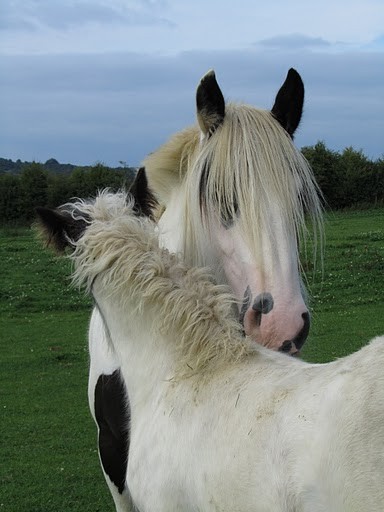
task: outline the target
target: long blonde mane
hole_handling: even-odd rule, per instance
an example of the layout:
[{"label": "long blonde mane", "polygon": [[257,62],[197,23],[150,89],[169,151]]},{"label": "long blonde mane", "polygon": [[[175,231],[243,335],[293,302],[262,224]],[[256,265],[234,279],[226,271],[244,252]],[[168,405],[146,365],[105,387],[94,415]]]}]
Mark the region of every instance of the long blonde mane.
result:
[{"label": "long blonde mane", "polygon": [[75,250],[71,257],[74,263],[73,281],[79,285],[84,285],[89,292],[96,277],[101,280],[100,287],[110,300],[116,300],[124,307],[124,303],[137,303],[137,312],[155,310],[156,329],[174,344],[180,355],[180,367],[187,373],[199,371],[209,364],[236,360],[251,350],[251,342],[242,338],[240,325],[233,316],[233,300],[226,287],[216,285],[210,273],[205,269],[187,266],[176,256],[160,248],[153,224],[149,219],[135,216],[132,210],[132,205],[124,193],[114,194],[103,192],[98,196],[93,204],[82,201],[66,206],[75,217],[87,220],[88,226],[84,234],[75,245]]},{"label": "long blonde mane", "polygon": [[[210,137],[206,137],[201,141],[198,127],[192,127],[177,134],[144,161],[150,185],[160,200],[166,206],[170,192],[177,184],[184,183],[185,197],[184,231],[185,235],[184,256],[194,255],[194,264],[200,264],[199,253],[205,250],[202,246],[204,224],[200,221],[205,218],[232,216],[238,217],[242,225],[242,230],[251,247],[260,247],[261,233],[273,233],[269,214],[271,205],[277,205],[285,214],[290,232],[286,235],[305,241],[308,235],[312,235],[316,252],[316,241],[322,246],[322,217],[321,194],[308,163],[289,136],[269,111],[257,109],[247,105],[227,104],[224,121]],[[308,219],[313,231],[308,231],[307,224]]]}]

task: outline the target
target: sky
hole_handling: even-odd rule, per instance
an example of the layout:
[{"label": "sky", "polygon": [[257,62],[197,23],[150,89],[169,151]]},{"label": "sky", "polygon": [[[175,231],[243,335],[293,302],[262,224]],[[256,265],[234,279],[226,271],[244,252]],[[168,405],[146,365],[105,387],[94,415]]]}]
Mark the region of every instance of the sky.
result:
[{"label": "sky", "polygon": [[117,167],[121,161],[133,167],[139,165],[146,155],[163,143],[174,133],[195,122],[195,90],[201,77],[213,67],[226,100],[249,103],[260,108],[270,109],[289,68],[294,67],[302,77],[306,90],[304,114],[295,139],[298,148],[323,141],[329,149],[339,151],[351,146],[373,159],[384,157],[384,0],[324,0],[317,2],[306,0],[271,0],[267,2],[247,0],[0,0],[0,157],[42,162],[52,157],[63,163],[90,165],[100,162]]}]

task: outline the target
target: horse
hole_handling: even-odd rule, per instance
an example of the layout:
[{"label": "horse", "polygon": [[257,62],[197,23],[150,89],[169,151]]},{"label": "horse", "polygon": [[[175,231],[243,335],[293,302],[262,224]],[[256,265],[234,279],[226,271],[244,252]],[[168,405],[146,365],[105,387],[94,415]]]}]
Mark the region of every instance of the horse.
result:
[{"label": "horse", "polygon": [[103,193],[93,202],[78,201],[55,211],[42,212],[41,219],[51,244],[70,247],[74,266],[73,279],[93,296],[128,388],[131,414],[127,483],[134,503],[141,512],[217,511],[334,512],[383,511],[384,496],[384,337],[378,337],[354,354],[326,364],[311,364],[268,349],[245,337],[233,309],[233,299],[226,286],[217,284],[215,275],[209,270],[188,265],[181,257],[161,247],[153,220],[136,215],[133,199],[122,193],[115,195]]},{"label": "horse", "polygon": [[[245,333],[265,346],[288,353],[299,353],[308,335],[310,320],[304,289],[300,276],[299,243],[306,238],[306,215],[317,233],[321,234],[321,197],[309,165],[293,143],[293,137],[301,119],[304,99],[304,85],[297,71],[290,69],[270,111],[257,109],[247,105],[226,103],[213,71],[209,71],[201,80],[196,91],[197,124],[181,131],[145,159],[132,188],[137,211],[156,220],[162,246],[182,255],[188,264],[211,267],[219,284],[229,284],[237,300],[238,319]],[[103,471],[118,512],[129,512],[131,508],[126,482],[129,412],[126,404],[127,390],[118,361],[111,347],[100,312],[95,308],[92,314],[89,331],[90,367],[88,389],[89,406],[98,428],[98,449]]]}]

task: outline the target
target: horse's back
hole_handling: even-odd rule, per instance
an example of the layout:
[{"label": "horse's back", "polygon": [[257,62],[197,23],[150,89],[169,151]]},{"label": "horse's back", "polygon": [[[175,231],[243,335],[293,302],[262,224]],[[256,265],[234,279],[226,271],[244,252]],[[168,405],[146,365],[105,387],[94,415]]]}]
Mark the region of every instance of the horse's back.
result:
[{"label": "horse's back", "polygon": [[[245,510],[285,512],[351,512],[363,510],[382,512],[384,499],[384,338],[378,338],[355,354],[326,365],[312,365],[274,355],[264,363],[246,364],[241,368],[236,365],[217,377],[189,379],[180,383],[163,383],[164,393],[157,409],[146,415],[142,425],[134,425],[132,432],[131,474],[127,478],[143,492],[142,481],[148,479],[152,484],[145,486],[145,500],[153,498],[153,504],[172,503],[172,496],[180,496],[177,507],[163,510],[189,510],[192,505],[205,510]],[[137,494],[138,504],[144,497]]]},{"label": "horse's back", "polygon": [[[283,452],[286,440],[291,436],[291,432],[284,432],[284,412],[281,404],[290,395],[273,381],[273,386],[268,385],[277,375],[270,372],[266,364],[256,380],[250,376],[258,370],[246,364],[243,369],[235,364],[218,375],[196,376],[177,383],[162,383],[163,392],[160,399],[153,400],[157,405],[137,419],[134,413],[131,434],[131,449],[128,467],[128,479],[134,500],[137,505],[145,504],[149,510],[156,509],[169,512],[181,510],[203,510],[208,512],[232,510],[244,510],[284,512],[296,512],[296,508],[288,508],[292,494],[289,484],[289,462],[282,457],[275,461],[264,455]],[[271,487],[271,481],[279,483],[279,489]],[[292,359],[293,366],[301,363]],[[267,377],[267,382],[263,384],[263,377]]]},{"label": "horse's back", "polygon": [[[383,512],[384,506],[384,336],[374,339],[360,350],[344,358],[320,367],[312,383],[313,398],[311,407],[318,410],[318,423],[314,425],[307,441],[309,446],[306,457],[302,460],[302,488],[300,492],[309,506],[305,510],[312,511],[311,504],[324,502],[324,511],[357,512],[363,510],[374,512]],[[312,388],[302,390],[303,400],[311,401],[310,392]]]}]

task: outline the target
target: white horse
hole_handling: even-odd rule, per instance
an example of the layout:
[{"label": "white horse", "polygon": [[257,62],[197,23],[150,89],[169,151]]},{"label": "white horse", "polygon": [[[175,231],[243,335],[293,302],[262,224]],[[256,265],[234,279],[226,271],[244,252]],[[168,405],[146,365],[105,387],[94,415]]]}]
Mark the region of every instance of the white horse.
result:
[{"label": "white horse", "polygon": [[[212,267],[218,283],[228,283],[238,301],[238,316],[244,331],[256,341],[273,349],[293,353],[300,350],[308,335],[310,321],[299,273],[298,240],[305,230],[304,215],[308,212],[314,226],[321,225],[321,211],[316,184],[306,161],[293,144],[292,138],[301,118],[304,94],[303,82],[297,72],[291,69],[277,95],[272,111],[259,110],[246,105],[226,104],[212,71],[203,77],[197,89],[197,125],[178,133],[145,160],[145,168],[139,172],[133,188],[137,210],[158,220],[161,244],[176,253],[181,253],[189,264]],[[91,320],[89,334],[90,369],[88,394],[90,408],[98,427],[98,447],[103,470],[118,512],[131,511],[130,499],[125,484],[129,442],[128,437],[129,409],[126,404],[127,388],[120,370],[120,363],[111,346],[99,311],[95,307]]]},{"label": "white horse", "polygon": [[242,336],[241,327],[233,314],[233,301],[209,272],[189,265],[160,247],[151,221],[135,216],[133,207],[123,194],[115,195],[101,194],[94,203],[80,202],[66,206],[57,212],[42,211],[41,216],[51,244],[73,246],[74,280],[92,293],[102,317],[128,389],[131,412],[131,437],[127,481],[135,506],[142,512],[218,511],[239,512],[383,512],[384,502],[384,337],[378,338],[356,353],[328,364],[310,364],[267,349]]}]

